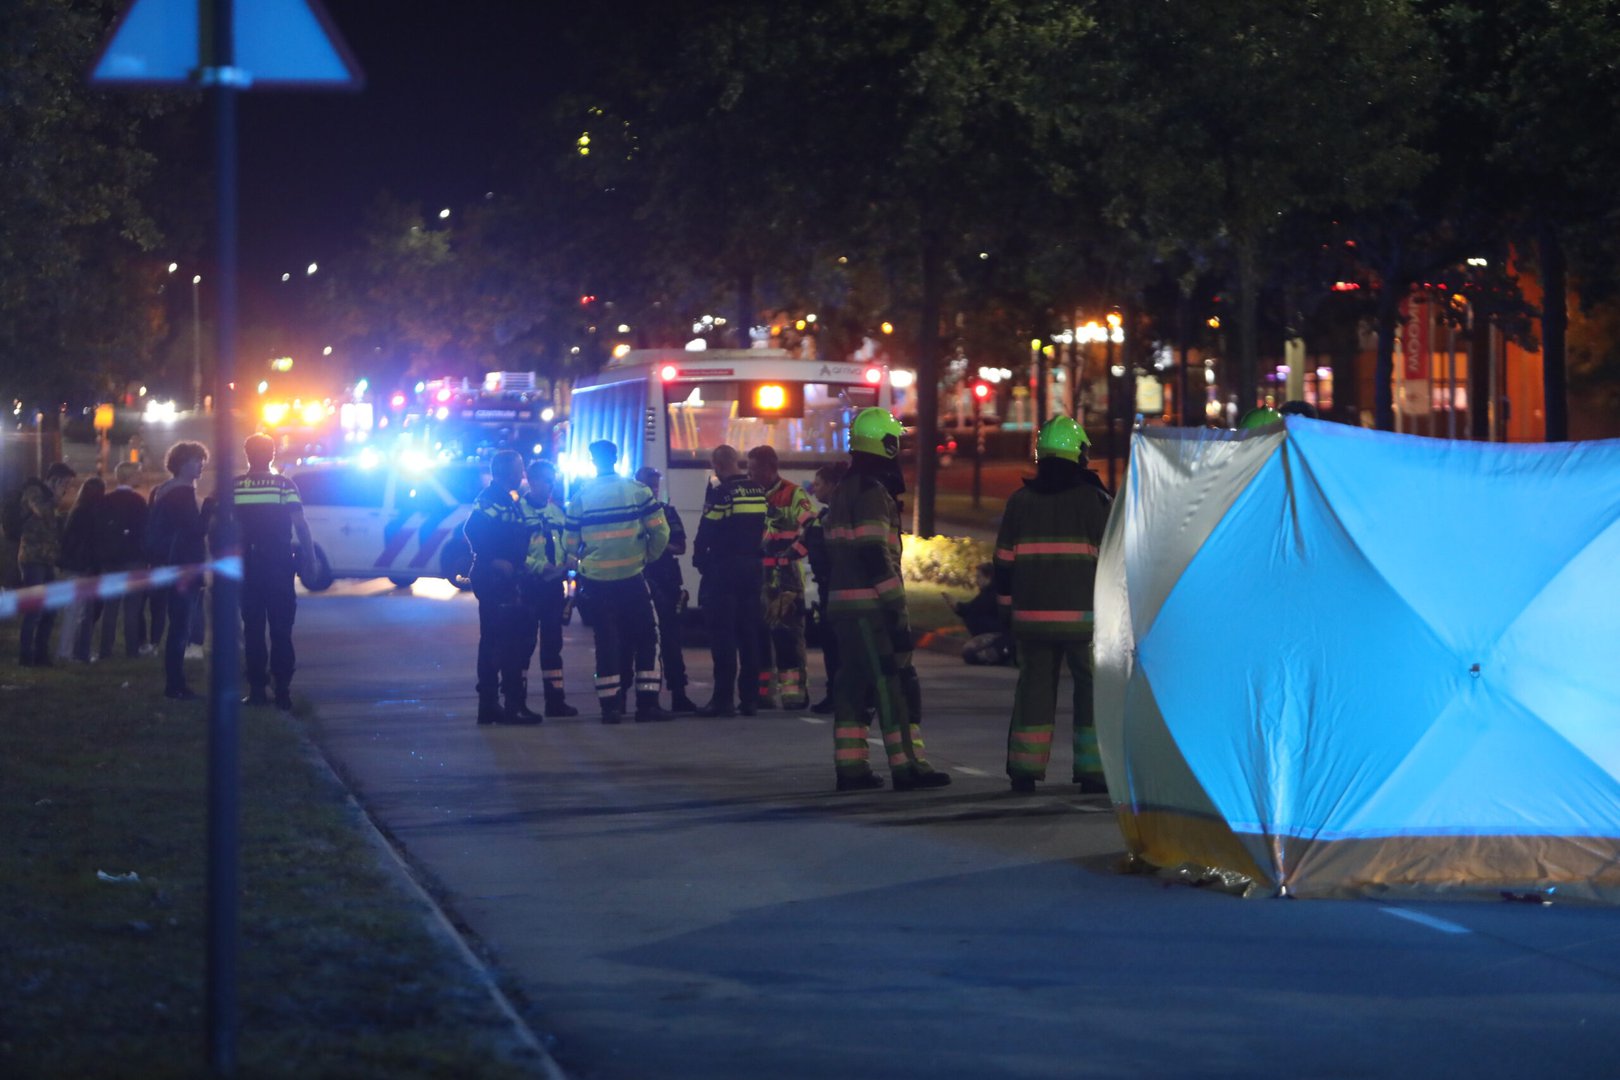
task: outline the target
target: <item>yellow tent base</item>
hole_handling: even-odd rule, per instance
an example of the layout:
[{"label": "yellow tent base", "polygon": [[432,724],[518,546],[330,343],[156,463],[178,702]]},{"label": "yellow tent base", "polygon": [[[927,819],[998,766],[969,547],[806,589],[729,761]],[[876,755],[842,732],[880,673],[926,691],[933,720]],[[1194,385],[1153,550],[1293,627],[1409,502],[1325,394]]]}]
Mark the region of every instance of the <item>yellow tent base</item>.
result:
[{"label": "yellow tent base", "polygon": [[1221,821],[1168,811],[1133,812],[1127,807],[1115,808],[1131,857],[1189,883],[1213,885],[1249,896],[1287,895],[1305,898],[1381,897],[1526,899],[1620,904],[1620,838],[1536,836],[1397,836],[1348,840],[1323,840],[1235,833]]}]

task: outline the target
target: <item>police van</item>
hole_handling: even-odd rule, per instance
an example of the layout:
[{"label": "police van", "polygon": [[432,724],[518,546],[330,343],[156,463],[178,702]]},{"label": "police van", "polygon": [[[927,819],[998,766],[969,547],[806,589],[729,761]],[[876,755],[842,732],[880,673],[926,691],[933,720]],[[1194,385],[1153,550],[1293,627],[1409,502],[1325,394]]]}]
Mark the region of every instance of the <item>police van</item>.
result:
[{"label": "police van", "polygon": [[383,461],[380,454],[368,453],[353,462],[306,465],[289,470],[289,477],[296,483],[315,547],[314,570],[299,578],[309,591],[324,591],[337,578],[387,578],[401,588],[421,577],[443,577],[468,590],[471,555],[461,531],[478,494],[489,484],[488,466],[476,462],[434,464],[420,455],[402,455],[398,461]]}]

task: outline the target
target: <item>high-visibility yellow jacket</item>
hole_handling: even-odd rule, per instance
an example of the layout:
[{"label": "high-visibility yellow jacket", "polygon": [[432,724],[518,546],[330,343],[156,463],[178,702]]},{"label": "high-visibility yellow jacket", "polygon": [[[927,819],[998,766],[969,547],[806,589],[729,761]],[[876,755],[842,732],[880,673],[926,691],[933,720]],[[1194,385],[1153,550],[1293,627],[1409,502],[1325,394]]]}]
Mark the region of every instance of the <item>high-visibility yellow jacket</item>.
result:
[{"label": "high-visibility yellow jacket", "polygon": [[530,531],[526,568],[544,580],[555,580],[562,576],[566,568],[566,553],[565,546],[566,518],[563,509],[551,502],[538,506],[526,496],[521,500],[521,508]]},{"label": "high-visibility yellow jacket", "polygon": [[588,579],[601,581],[622,580],[635,576],[660,555],[669,541],[669,528],[661,506],[644,484],[612,474],[586,481],[568,503],[565,522],[564,547],[567,554],[579,557],[579,574]]}]

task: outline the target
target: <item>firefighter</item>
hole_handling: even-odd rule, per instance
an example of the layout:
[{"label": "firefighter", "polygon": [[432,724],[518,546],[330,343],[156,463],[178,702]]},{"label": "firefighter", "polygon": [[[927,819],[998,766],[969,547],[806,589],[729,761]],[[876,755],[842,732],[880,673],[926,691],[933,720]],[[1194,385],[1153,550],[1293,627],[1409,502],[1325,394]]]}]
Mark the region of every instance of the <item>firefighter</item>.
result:
[{"label": "firefighter", "polygon": [[1019,674],[1009,731],[1006,770],[1014,792],[1029,793],[1045,777],[1051,751],[1058,684],[1064,664],[1071,670],[1074,687],[1073,779],[1083,793],[1106,793],[1097,746],[1092,691],[1093,594],[1097,554],[1109,513],[1110,499],[1100,480],[1086,467],[1085,448],[1090,442],[1082,427],[1070,417],[1056,416],[1041,428],[1037,438],[1037,474],[1008,499],[994,551],[996,596],[1015,640]]},{"label": "firefighter", "polygon": [[[755,716],[760,665],[758,652],[763,634],[761,602],[762,582],[760,553],[765,529],[766,508],[763,490],[749,478],[735,447],[723,444],[710,454],[718,484],[710,488],[694,543],[693,563],[701,575],[700,602],[708,624],[713,664],[713,697],[697,714],[702,717]],[[733,708],[733,691],[738,695]]]},{"label": "firefighter", "polygon": [[530,529],[526,569],[519,583],[525,609],[524,673],[538,644],[544,696],[544,717],[551,718],[578,716],[578,709],[565,702],[562,661],[563,610],[565,602],[566,557],[564,549],[565,513],[553,500],[556,481],[556,465],[546,460],[531,461],[527,470],[528,488],[521,503]]},{"label": "firefighter", "polygon": [[233,497],[240,529],[243,564],[240,599],[244,631],[245,679],[250,689],[243,704],[260,705],[271,703],[265,692],[273,679],[275,708],[291,710],[290,683],[295,666],[292,632],[296,610],[293,538],[295,531],[305,572],[312,568],[314,546],[295,482],[270,470],[276,447],[272,437],[259,432],[245,439],[244,453],[249,469],[236,478]]},{"label": "firefighter", "polygon": [[[699,707],[687,697],[685,690],[688,683],[684,661],[681,619],[685,604],[684,587],[678,556],[686,554],[687,540],[683,522],[671,503],[659,500],[670,530],[669,542],[664,551],[645,571],[656,618],[663,681],[671,693],[671,712],[678,715],[695,713]],[[658,469],[647,466],[637,471],[635,478],[650,490],[655,500],[659,499],[662,475]]]},{"label": "firefighter", "polygon": [[868,753],[868,704],[874,701],[895,791],[948,786],[950,775],[933,769],[926,759],[920,731],[920,695],[912,662],[913,645],[900,566],[900,519],[897,498],[905,489],[898,463],[899,441],[904,429],[887,410],[873,406],[857,413],[850,428],[851,467],[833,493],[824,522],[829,568],[828,617],[838,645],[840,663],[834,687],[835,765],[838,791],[880,788],[883,780],[871,770]]},{"label": "firefighter", "polygon": [[806,665],[805,619],[806,613],[803,568],[807,553],[805,532],[817,519],[808,493],[798,485],[780,476],[778,455],[773,447],[763,444],[747,451],[749,478],[765,492],[766,520],[762,552],[762,609],[764,628],[762,636],[757,707],[764,709],[775,708],[778,694],[783,709],[804,709],[809,703]]},{"label": "firefighter", "polygon": [[525,679],[527,616],[520,591],[520,581],[529,552],[530,525],[518,491],[523,479],[523,460],[516,451],[498,451],[490,460],[491,483],[477,497],[473,510],[463,529],[474,558],[469,574],[478,603],[480,634],[477,657],[478,724],[539,724],[542,717],[528,709]]},{"label": "firefighter", "polygon": [[669,541],[669,528],[659,503],[644,485],[615,473],[619,449],[609,440],[592,442],[588,450],[599,475],[583,484],[567,504],[565,552],[579,560],[579,579],[595,637],[595,685],[604,725],[622,721],[621,674],[627,653],[634,664],[636,721],[642,722],[672,719],[658,704],[660,684],[656,663],[656,633],[644,568],[659,557]]},{"label": "firefighter", "polygon": [[838,660],[836,640],[829,627],[826,610],[829,581],[824,527],[827,507],[834,492],[848,470],[848,461],[839,461],[819,467],[811,486],[811,493],[822,506],[816,517],[804,530],[807,558],[817,589],[816,618],[824,661],[827,691],[822,699],[810,707],[813,713],[828,714],[833,711],[832,687],[835,683]]}]

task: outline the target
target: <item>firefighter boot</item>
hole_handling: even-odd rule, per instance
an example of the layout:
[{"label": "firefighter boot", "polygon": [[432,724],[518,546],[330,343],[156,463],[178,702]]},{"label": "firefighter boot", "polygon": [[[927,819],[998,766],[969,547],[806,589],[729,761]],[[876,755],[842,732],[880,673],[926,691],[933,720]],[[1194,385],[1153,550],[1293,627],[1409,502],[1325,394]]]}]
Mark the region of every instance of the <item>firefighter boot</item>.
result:
[{"label": "firefighter boot", "polygon": [[548,686],[545,692],[544,713],[547,718],[572,717],[579,715],[579,710],[566,702],[564,694],[560,688],[554,689]]},{"label": "firefighter boot", "polygon": [[635,721],[639,723],[668,721],[673,719],[673,714],[667,712],[659,706],[658,691],[637,691],[636,698]]},{"label": "firefighter boot", "polygon": [[479,700],[477,719],[477,725],[484,725],[497,724],[503,721],[503,712],[500,705],[499,699],[493,696],[481,696]]},{"label": "firefighter boot", "polygon": [[526,680],[522,680],[506,695],[505,706],[501,722],[513,725],[535,725],[541,723],[543,718],[539,713],[534,712],[527,707]]}]

